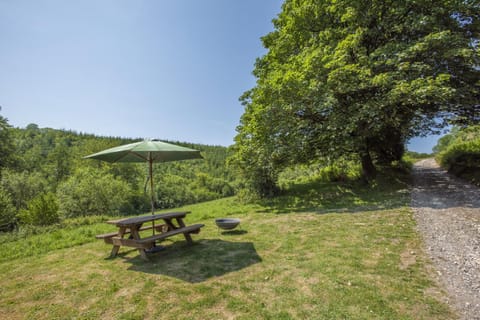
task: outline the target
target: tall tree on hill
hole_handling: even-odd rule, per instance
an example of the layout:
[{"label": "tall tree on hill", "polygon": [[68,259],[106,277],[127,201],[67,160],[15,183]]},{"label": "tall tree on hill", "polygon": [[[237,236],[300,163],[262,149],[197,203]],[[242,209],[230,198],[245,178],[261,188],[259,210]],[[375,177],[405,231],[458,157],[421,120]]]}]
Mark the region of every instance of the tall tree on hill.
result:
[{"label": "tall tree on hill", "polygon": [[[450,121],[460,121],[464,123],[479,121],[480,63],[478,49],[480,30],[480,6],[477,1],[461,0],[285,0],[281,14],[273,21],[275,30],[261,39],[268,52],[257,60],[253,74],[257,77],[257,85],[240,98],[246,108],[240,122],[233,149],[235,153],[231,161],[240,167],[246,176],[258,184],[274,182],[279,169],[283,164],[303,162],[319,157],[335,157],[354,155],[361,161],[364,177],[368,180],[376,175],[375,163],[401,159],[405,143],[411,137],[428,134],[439,130]],[[257,191],[272,190],[271,186],[262,185]],[[269,177],[264,178],[259,172]]]},{"label": "tall tree on hill", "polygon": [[[1,116],[0,117],[0,169],[8,166],[12,164],[13,159],[14,151],[13,139],[11,133],[11,127],[8,123],[7,119]],[[1,112],[1,106],[0,109]]]}]

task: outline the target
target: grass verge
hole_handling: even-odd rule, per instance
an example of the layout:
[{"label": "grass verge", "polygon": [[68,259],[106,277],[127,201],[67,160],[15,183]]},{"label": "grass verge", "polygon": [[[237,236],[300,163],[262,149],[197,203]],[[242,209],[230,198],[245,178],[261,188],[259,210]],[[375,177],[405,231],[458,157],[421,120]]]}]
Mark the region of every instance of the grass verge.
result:
[{"label": "grass verge", "polygon": [[[94,239],[94,234],[110,231],[112,226],[100,223],[68,228],[13,241],[0,246],[0,255],[5,258],[0,262],[0,314],[9,319],[208,319],[451,319],[455,315],[440,301],[442,294],[429,277],[428,266],[415,226],[404,185],[387,177],[376,185],[367,189],[352,185],[304,185],[293,188],[284,197],[252,205],[241,204],[234,197],[183,208],[193,211],[186,220],[189,224],[199,222],[206,225],[199,235],[194,235],[195,244],[188,247],[181,235],[165,241],[166,249],[152,256],[149,263],[142,261],[136,251],[122,248],[120,257],[108,260],[109,246]],[[240,228],[231,232],[219,232],[214,223],[214,217],[235,216],[242,220]]]}]

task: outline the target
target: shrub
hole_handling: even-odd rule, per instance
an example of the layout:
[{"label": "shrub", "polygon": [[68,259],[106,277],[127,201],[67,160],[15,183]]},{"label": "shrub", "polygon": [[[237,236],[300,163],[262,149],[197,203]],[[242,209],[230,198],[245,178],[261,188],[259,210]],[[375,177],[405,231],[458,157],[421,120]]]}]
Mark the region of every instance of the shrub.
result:
[{"label": "shrub", "polygon": [[59,210],[61,215],[67,218],[92,215],[120,215],[121,209],[127,207],[131,191],[127,183],[122,180],[116,178],[112,175],[103,173],[102,171],[91,168],[85,168],[80,170],[59,186],[57,193],[59,201]]},{"label": "shrub", "polygon": [[328,163],[326,161],[322,162],[320,161],[316,163],[297,165],[286,168],[279,176],[279,185],[283,190],[287,190],[292,186],[296,184],[304,184],[320,182],[343,182],[358,179],[360,176],[361,168],[359,164],[354,161],[350,161],[345,159],[338,159],[337,161]]},{"label": "shrub", "polygon": [[449,146],[442,146],[442,150],[436,157],[441,166],[456,175],[469,180],[477,184],[480,184],[480,127],[476,126],[460,130],[456,130],[449,141]]},{"label": "shrub", "polygon": [[199,172],[188,179],[179,175],[170,174],[166,173],[161,176],[157,176],[155,180],[156,181],[155,190],[157,202],[156,205],[159,208],[168,208],[181,206],[194,203],[207,201],[233,195],[234,189],[224,180],[212,177],[207,174]]},{"label": "shrub", "polygon": [[29,202],[38,195],[45,192],[47,186],[44,177],[38,172],[33,173],[23,172],[17,172],[10,170],[4,170],[2,173],[1,185],[11,195],[12,203],[18,212],[21,209],[26,209]]},{"label": "shrub", "polygon": [[479,165],[480,155],[480,138],[475,140],[456,144],[449,146],[445,151],[440,154],[440,159],[441,165],[446,167],[448,169],[452,169],[456,166],[469,167],[474,167]]},{"label": "shrub", "polygon": [[137,192],[132,192],[128,194],[126,200],[121,202],[123,203],[119,209],[119,213],[127,215],[143,213],[151,210],[150,196],[141,190]]},{"label": "shrub", "polygon": [[352,161],[346,161],[340,160],[335,163],[325,167],[319,170],[317,178],[318,181],[332,182],[352,180],[358,179],[360,176],[360,170],[361,170],[360,166]]},{"label": "shrub", "polygon": [[477,140],[452,145],[439,155],[440,164],[450,172],[454,174],[470,180],[475,180],[478,184],[480,176],[480,139],[476,139]]},{"label": "shrub", "polygon": [[37,196],[28,203],[27,209],[21,210],[20,215],[21,222],[27,224],[38,226],[45,226],[54,224],[60,222],[60,217],[58,211],[59,208],[55,194],[51,193],[45,193]]},{"label": "shrub", "polygon": [[0,225],[11,224],[12,224],[16,222],[16,211],[9,193],[2,187],[0,187]]}]

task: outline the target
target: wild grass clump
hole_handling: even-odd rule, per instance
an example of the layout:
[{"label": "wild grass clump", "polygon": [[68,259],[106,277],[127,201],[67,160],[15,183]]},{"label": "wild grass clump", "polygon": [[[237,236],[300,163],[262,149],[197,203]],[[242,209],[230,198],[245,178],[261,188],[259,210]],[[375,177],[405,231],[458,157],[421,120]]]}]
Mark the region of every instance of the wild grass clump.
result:
[{"label": "wild grass clump", "polygon": [[345,182],[354,181],[360,178],[361,174],[361,168],[358,162],[344,160],[339,160],[332,163],[315,163],[292,166],[287,168],[280,173],[278,181],[278,184],[281,190],[287,190],[295,185],[314,183]]}]

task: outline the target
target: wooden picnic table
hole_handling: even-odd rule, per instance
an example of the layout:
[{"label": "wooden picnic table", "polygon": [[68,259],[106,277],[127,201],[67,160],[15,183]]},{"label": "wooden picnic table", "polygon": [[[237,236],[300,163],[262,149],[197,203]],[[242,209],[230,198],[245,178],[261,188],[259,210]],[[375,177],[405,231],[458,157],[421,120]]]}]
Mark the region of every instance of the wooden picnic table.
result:
[{"label": "wooden picnic table", "polygon": [[[112,224],[118,227],[119,231],[95,236],[98,239],[102,239],[107,243],[113,245],[110,257],[115,257],[121,246],[125,246],[137,248],[141,256],[144,260],[148,260],[147,251],[151,249],[155,246],[155,242],[182,233],[189,244],[193,243],[191,236],[192,233],[199,233],[204,224],[197,224],[186,226],[183,219],[190,211],[184,212],[175,212],[141,216],[115,220],[107,221],[107,223]],[[159,232],[149,236],[141,238],[140,231],[149,230],[153,230]],[[163,220],[163,223],[155,225],[155,221]],[[148,222],[152,222],[152,226],[143,226]],[[128,235],[128,238],[124,237]]]}]

